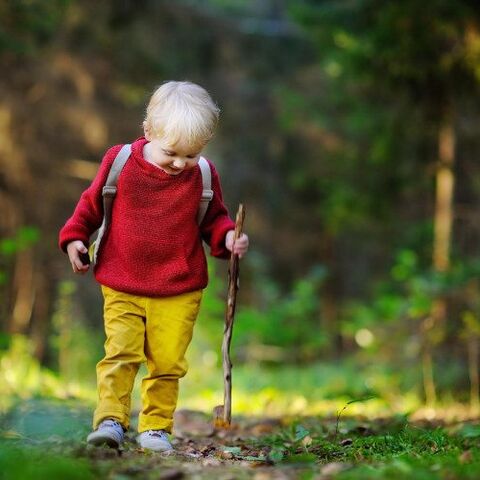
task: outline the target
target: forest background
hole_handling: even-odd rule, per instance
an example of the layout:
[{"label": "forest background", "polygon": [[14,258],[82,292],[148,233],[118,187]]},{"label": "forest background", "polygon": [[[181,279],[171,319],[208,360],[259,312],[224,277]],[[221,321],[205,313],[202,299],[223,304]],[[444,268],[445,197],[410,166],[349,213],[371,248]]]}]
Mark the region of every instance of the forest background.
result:
[{"label": "forest background", "polygon": [[[371,414],[420,411],[433,418],[440,409],[457,416],[478,415],[479,404],[480,272],[480,8],[476,2],[447,0],[389,2],[377,0],[314,1],[264,0],[255,2],[234,0],[4,1],[0,2],[0,357],[1,410],[7,413],[19,400],[42,395],[95,401],[95,364],[101,357],[104,342],[100,293],[91,275],[75,279],[65,256],[57,247],[58,232],[95,174],[105,149],[140,137],[146,101],[157,84],[170,79],[195,81],[211,92],[222,111],[219,129],[207,152],[221,173],[225,200],[233,216],[240,201],[247,210],[245,226],[252,248],[241,264],[241,278],[233,340],[233,414],[333,414],[348,401],[369,398],[351,405],[348,411]],[[211,259],[210,278],[189,356],[191,369],[184,381],[179,406],[207,410],[222,400],[221,347],[226,294],[227,264]]]}]

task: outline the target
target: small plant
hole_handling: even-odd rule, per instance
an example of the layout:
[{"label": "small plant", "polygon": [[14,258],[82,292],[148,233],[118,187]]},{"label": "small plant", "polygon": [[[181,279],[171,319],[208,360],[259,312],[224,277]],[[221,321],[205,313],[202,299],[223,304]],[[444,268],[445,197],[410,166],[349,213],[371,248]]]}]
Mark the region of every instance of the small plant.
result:
[{"label": "small plant", "polygon": [[350,404],[366,401],[377,397],[373,396],[370,396],[365,398],[355,399],[350,401],[346,403],[344,407],[337,413],[336,424],[336,426],[334,438],[336,439],[338,435],[339,429],[339,424],[340,418],[343,412],[347,409]]}]

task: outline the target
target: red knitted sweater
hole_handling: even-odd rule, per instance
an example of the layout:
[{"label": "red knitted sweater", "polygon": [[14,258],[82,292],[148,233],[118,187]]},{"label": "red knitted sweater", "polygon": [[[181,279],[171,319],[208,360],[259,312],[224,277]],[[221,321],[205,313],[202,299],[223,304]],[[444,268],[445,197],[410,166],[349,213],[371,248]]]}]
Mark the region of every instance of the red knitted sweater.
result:
[{"label": "red knitted sweater", "polygon": [[[206,287],[208,280],[206,259],[202,244],[202,238],[209,246],[214,257],[226,258],[231,254],[225,247],[225,236],[227,231],[236,228],[223,202],[218,174],[211,162],[213,198],[200,227],[196,219],[203,187],[201,172],[198,166],[175,176],[170,175],[143,159],[143,147],[147,141],[143,136],[132,144],[132,153],[118,179],[117,194],[113,203],[111,224],[103,239],[98,261],[94,269],[95,278],[100,283],[119,291],[146,296],[172,296]],[[60,231],[59,246],[65,253],[68,243],[74,240],[81,240],[88,247],[90,237],[101,225],[103,218],[102,190],[112,164],[122,145],[117,145],[107,151],[96,176],[89,188],[83,192],[72,216]]]}]

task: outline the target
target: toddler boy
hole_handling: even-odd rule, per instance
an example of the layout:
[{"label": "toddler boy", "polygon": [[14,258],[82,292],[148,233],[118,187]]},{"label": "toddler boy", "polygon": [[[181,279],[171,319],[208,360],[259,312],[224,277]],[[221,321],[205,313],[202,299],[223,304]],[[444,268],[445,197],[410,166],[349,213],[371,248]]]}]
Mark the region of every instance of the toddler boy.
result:
[{"label": "toddler boy", "polygon": [[[93,417],[93,431],[87,438],[88,443],[96,445],[106,443],[113,447],[119,447],[129,426],[131,390],[140,364],[146,360],[148,372],[141,385],[142,409],[139,416],[137,441],[141,447],[157,451],[172,450],[168,437],[171,432],[178,395],[178,382],[187,372],[185,353],[191,339],[202,296],[202,290],[208,285],[207,266],[202,240],[209,244],[212,256],[227,259],[232,251],[242,257],[248,250],[248,237],[244,234],[234,242],[234,225],[223,202],[219,177],[213,164],[209,162],[213,195],[203,219],[199,225],[197,218],[203,188],[202,175],[198,164],[202,150],[212,137],[218,120],[219,110],[209,95],[201,86],[188,82],[167,82],[160,86],[151,97],[144,122],[144,136],[132,143],[130,156],[118,177],[117,194],[113,203],[111,223],[103,238],[94,272],[96,280],[100,283],[104,299],[105,356],[97,365],[98,404]],[[113,162],[122,145],[117,145],[107,151],[96,176],[89,188],[83,192],[72,216],[60,231],[59,246],[67,253],[74,272],[82,275],[88,271],[90,265],[82,263],[81,256],[87,253],[90,237],[101,225],[103,218],[102,190]]]}]

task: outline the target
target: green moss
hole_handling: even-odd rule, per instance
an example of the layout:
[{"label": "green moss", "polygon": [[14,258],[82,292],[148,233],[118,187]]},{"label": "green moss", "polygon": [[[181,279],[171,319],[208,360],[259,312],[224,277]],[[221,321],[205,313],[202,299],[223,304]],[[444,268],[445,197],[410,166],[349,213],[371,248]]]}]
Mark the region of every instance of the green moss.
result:
[{"label": "green moss", "polygon": [[3,440],[0,444],[0,479],[3,480],[63,480],[68,478],[70,480],[87,480],[95,478],[87,460],[49,454],[47,446],[45,450],[37,447],[17,446]]}]

